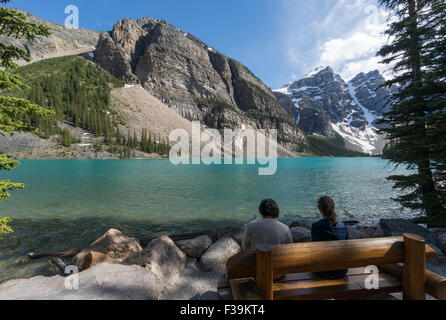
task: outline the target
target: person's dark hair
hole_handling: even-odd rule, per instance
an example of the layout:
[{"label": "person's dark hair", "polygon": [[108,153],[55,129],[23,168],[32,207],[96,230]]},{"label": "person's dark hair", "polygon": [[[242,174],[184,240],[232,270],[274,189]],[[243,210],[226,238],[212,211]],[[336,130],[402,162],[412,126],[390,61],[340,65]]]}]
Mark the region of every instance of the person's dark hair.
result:
[{"label": "person's dark hair", "polygon": [[264,199],[261,203],[259,207],[259,211],[263,217],[267,217],[278,218],[279,216],[280,210],[278,205],[274,200],[270,199]]},{"label": "person's dark hair", "polygon": [[337,217],[335,210],[335,204],[334,200],[327,196],[325,196],[318,199],[318,207],[324,216],[324,218],[336,225],[338,224]]}]

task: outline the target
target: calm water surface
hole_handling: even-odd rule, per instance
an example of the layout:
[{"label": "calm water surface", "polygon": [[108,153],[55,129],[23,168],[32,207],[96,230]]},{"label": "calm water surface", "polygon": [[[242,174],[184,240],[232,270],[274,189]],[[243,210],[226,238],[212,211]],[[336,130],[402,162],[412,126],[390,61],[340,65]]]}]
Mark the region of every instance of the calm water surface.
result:
[{"label": "calm water surface", "polygon": [[23,160],[17,169],[2,174],[1,178],[25,183],[25,190],[13,191],[10,199],[0,204],[0,216],[10,216],[13,220],[14,234],[4,236],[0,243],[0,282],[9,279],[51,273],[46,258],[36,262],[21,262],[19,258],[30,252],[46,252],[86,246],[113,226],[131,236],[143,238],[166,233],[190,232],[230,225],[242,224],[256,214],[260,200],[267,197],[275,199],[281,207],[281,220],[288,223],[297,217],[317,218],[315,203],[319,196],[330,195],[335,199],[340,217],[347,219],[354,218],[368,224],[376,223],[380,218],[402,215],[391,198],[397,195],[385,177],[394,173],[391,167],[386,168],[387,162],[376,158],[307,158],[303,159],[279,159],[278,170],[275,176],[258,176],[258,166],[172,166],[168,160]]}]

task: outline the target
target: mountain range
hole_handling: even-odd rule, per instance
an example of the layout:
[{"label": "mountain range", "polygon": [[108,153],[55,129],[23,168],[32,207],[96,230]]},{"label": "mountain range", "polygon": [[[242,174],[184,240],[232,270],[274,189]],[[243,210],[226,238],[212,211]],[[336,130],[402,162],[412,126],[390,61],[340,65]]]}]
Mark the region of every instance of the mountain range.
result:
[{"label": "mountain range", "polygon": [[388,89],[379,86],[385,82],[384,77],[377,70],[371,72],[358,74],[348,82],[344,80],[329,67],[322,66],[316,68],[307,76],[302,79],[292,82],[273,92],[277,98],[290,114],[298,125],[302,127],[308,135],[321,135],[327,137],[332,137],[338,133],[344,140],[348,149],[374,155],[381,154],[385,145],[385,138],[375,131],[380,127],[376,120],[391,109],[390,98],[397,88]]},{"label": "mountain range", "polygon": [[[144,108],[144,103],[156,102],[157,107],[168,108],[186,121],[199,121],[206,127],[219,129],[233,128],[277,129],[279,142],[289,156],[305,153],[315,153],[319,155],[344,155],[353,152],[372,155],[381,154],[386,140],[374,131],[378,126],[375,120],[390,108],[389,98],[395,89],[378,88],[385,79],[376,71],[359,74],[347,83],[329,67],[318,67],[305,78],[292,82],[277,90],[271,90],[243,64],[225,55],[193,36],[164,21],[151,18],[135,19],[124,19],[116,23],[111,32],[99,32],[82,29],[68,31],[64,26],[40,19],[29,13],[25,13],[29,20],[51,26],[53,36],[31,43],[6,37],[0,38],[1,43],[18,46],[27,50],[33,62],[55,57],[81,54],[86,59],[100,66],[112,75],[124,81],[126,87],[112,92],[113,100],[120,101],[121,109],[128,119],[128,123],[161,123],[154,112],[148,112],[143,115],[128,110]],[[122,98],[130,96],[126,90],[143,97],[138,107]],[[154,134],[168,136],[167,128],[158,128]],[[133,90],[134,86],[140,86],[143,91]]]}]

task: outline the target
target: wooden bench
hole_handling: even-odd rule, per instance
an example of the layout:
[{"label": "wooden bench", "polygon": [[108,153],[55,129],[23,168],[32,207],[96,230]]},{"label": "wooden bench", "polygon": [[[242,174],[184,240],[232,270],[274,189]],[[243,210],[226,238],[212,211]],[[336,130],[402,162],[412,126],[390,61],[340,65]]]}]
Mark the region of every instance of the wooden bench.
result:
[{"label": "wooden bench", "polygon": [[[248,300],[298,300],[331,299],[365,299],[378,294],[403,292],[403,299],[412,300],[424,300],[427,293],[438,299],[446,299],[446,279],[426,270],[426,262],[435,258],[437,253],[427,245],[422,237],[406,233],[404,236],[387,238],[295,244],[274,247],[262,245],[255,250],[246,250],[230,258],[227,262],[227,284],[220,283],[218,291],[221,299]],[[371,274],[364,269],[368,266],[379,266],[379,289],[367,289],[366,280]],[[333,280],[320,277],[315,272],[331,271],[341,269],[350,269],[346,277]]]}]

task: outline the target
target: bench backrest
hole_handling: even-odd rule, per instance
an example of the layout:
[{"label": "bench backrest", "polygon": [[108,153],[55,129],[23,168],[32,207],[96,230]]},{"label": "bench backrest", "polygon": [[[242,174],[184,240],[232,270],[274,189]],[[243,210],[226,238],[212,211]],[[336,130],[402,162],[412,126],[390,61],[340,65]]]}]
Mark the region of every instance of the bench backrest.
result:
[{"label": "bench backrest", "polygon": [[384,238],[341,241],[302,243],[271,247],[264,245],[257,246],[257,250],[246,250],[229,259],[227,263],[227,279],[237,279],[255,277],[258,290],[264,299],[273,299],[273,282],[274,276],[298,273],[328,271],[376,265],[377,266],[404,263],[403,289],[404,299],[421,299],[425,294],[424,289],[426,260],[434,259],[437,253],[426,244],[423,238],[416,235],[406,234],[404,236]]}]

